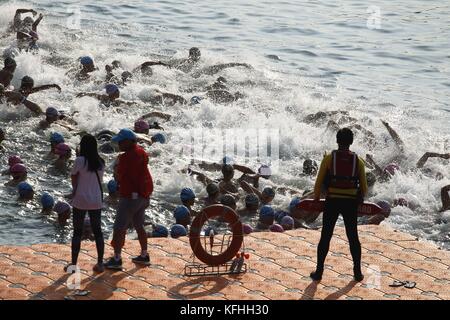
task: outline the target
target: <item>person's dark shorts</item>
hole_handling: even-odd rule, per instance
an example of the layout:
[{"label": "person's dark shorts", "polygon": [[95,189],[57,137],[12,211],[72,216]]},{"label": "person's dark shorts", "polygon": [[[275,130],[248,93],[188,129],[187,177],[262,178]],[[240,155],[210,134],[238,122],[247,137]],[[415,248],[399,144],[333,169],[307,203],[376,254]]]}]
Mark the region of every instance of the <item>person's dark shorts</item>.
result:
[{"label": "person's dark shorts", "polygon": [[144,226],[145,215],[145,211],[149,204],[149,199],[140,198],[134,199],[121,198],[119,201],[118,207],[114,224],[114,231],[125,231],[132,222],[135,228]]}]

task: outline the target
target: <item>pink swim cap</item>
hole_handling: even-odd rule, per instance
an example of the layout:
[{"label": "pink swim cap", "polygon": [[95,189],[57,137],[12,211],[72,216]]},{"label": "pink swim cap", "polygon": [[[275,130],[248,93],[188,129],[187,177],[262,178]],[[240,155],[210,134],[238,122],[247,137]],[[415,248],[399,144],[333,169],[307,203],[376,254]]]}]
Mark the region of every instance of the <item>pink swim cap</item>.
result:
[{"label": "pink swim cap", "polygon": [[142,119],[140,119],[136,121],[134,125],[134,131],[137,133],[144,133],[148,130],[150,126],[149,126],[148,122]]},{"label": "pink swim cap", "polygon": [[70,146],[64,143],[59,143],[55,148],[55,154],[62,156],[66,156],[64,155],[70,154],[71,150]]},{"label": "pink swim cap", "polygon": [[20,157],[16,155],[15,155],[8,157],[8,164],[10,168],[16,164],[21,163],[23,163]]},{"label": "pink swim cap", "polygon": [[20,163],[18,163],[14,165],[10,168],[10,173],[26,173],[27,171],[26,167],[24,167],[26,166]]},{"label": "pink swim cap", "polygon": [[244,224],[242,225],[243,229],[243,233],[247,235],[253,232],[253,229],[251,225],[247,224]]},{"label": "pink swim cap", "polygon": [[282,226],[278,224],[272,224],[269,228],[270,231],[273,232],[284,232],[284,230]]},{"label": "pink swim cap", "polygon": [[397,164],[393,163],[391,163],[389,164],[385,167],[383,171],[386,173],[391,174],[389,175],[394,175],[396,171],[400,170],[400,168]]}]

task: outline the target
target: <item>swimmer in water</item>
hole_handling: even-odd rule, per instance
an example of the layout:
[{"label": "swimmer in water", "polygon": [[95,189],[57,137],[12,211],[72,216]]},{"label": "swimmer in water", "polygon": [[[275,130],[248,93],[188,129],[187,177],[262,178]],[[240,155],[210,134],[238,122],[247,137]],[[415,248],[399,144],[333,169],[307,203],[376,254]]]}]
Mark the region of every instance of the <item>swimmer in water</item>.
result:
[{"label": "swimmer in water", "polygon": [[444,212],[445,211],[450,210],[450,198],[449,194],[450,190],[450,185],[446,185],[448,186],[444,186],[441,190],[441,195],[442,207],[440,211],[440,212]]},{"label": "swimmer in water", "polygon": [[255,194],[247,194],[245,198],[245,207],[237,210],[236,212],[239,216],[244,217],[246,217],[257,216],[260,205],[259,197]]},{"label": "swimmer in water", "polygon": [[75,96],[78,98],[86,96],[92,97],[98,99],[104,106],[108,107],[113,106],[117,106],[115,107],[122,105],[132,106],[138,104],[135,102],[129,101],[125,101],[121,99],[119,99],[120,95],[120,91],[117,85],[113,84],[109,84],[105,86],[105,88],[106,94],[90,93],[79,93]]},{"label": "swimmer in water", "polygon": [[67,221],[70,219],[71,215],[71,207],[67,202],[59,201],[54,205],[54,210],[57,214],[57,221],[59,225],[59,226],[63,227],[67,225]]},{"label": "swimmer in water", "polygon": [[50,141],[50,150],[48,154],[48,156],[56,156],[55,149],[58,144],[66,142],[65,141],[64,136],[57,132],[52,132],[54,133],[51,133],[49,141]]},{"label": "swimmer in water", "polygon": [[192,208],[195,204],[196,196],[194,192],[191,188],[183,188],[180,193],[180,199],[183,205],[189,209],[190,215],[191,217],[195,217],[198,213],[197,211]]},{"label": "swimmer in water", "polygon": [[20,182],[17,186],[19,196],[18,200],[21,201],[28,201],[33,200],[34,196],[34,192],[33,188],[29,183],[25,182]]},{"label": "swimmer in water", "polygon": [[42,194],[40,200],[42,206],[42,210],[41,213],[44,214],[51,214],[53,210],[55,203],[54,198],[48,193],[46,192]]},{"label": "swimmer in water", "polygon": [[81,70],[80,70],[75,74],[75,78],[80,81],[82,81],[89,80],[92,72],[93,72],[99,69],[96,67],[92,58],[88,56],[84,56],[80,58]]},{"label": "swimmer in water", "polygon": [[7,186],[14,187],[18,185],[22,182],[26,181],[28,172],[26,167],[25,165],[21,163],[17,163],[10,167],[10,174],[12,178],[12,179],[6,183],[5,182],[5,186]]},{"label": "swimmer in water", "polygon": [[7,56],[4,60],[4,66],[2,70],[0,70],[0,85],[1,83],[4,87],[4,91],[5,90],[10,86],[11,81],[13,78],[17,65],[16,61],[12,58]]},{"label": "swimmer in water", "polygon": [[59,156],[57,160],[54,163],[54,167],[59,171],[62,173],[67,173],[68,171],[69,163],[71,158],[71,154],[72,152],[70,146],[64,143],[59,143],[59,144],[55,146],[55,154]]},{"label": "swimmer in water", "polygon": [[219,202],[220,191],[219,188],[218,184],[212,182],[206,185],[206,191],[208,196],[202,199],[204,202],[204,206],[206,207],[214,204],[218,204]]},{"label": "swimmer in water", "polygon": [[29,95],[40,91],[47,90],[52,88],[56,88],[59,92],[61,92],[61,88],[59,85],[55,84],[51,84],[43,85],[35,87],[33,78],[32,78],[28,76],[24,76],[21,81],[21,85],[17,92],[19,92],[23,95],[28,97]]},{"label": "swimmer in water", "polygon": [[46,109],[45,114],[45,119],[41,120],[39,123],[38,128],[43,130],[47,129],[53,124],[57,124],[66,129],[70,131],[75,131],[76,129],[71,125],[77,125],[77,122],[70,117],[65,115],[57,110],[57,109],[53,107],[50,107]]},{"label": "swimmer in water", "polygon": [[6,102],[8,103],[12,103],[13,105],[17,105],[22,104],[36,115],[39,115],[43,113],[41,108],[35,103],[28,100],[26,96],[25,96],[19,92],[13,91],[7,91],[3,85],[4,84],[0,84],[0,102],[4,102],[4,98],[6,98]]},{"label": "swimmer in water", "polygon": [[154,88],[148,90],[148,94],[145,98],[145,102],[147,102],[153,105],[157,105],[172,106],[179,103],[184,105],[188,103],[186,99],[179,95],[174,94],[160,91],[159,89]]}]

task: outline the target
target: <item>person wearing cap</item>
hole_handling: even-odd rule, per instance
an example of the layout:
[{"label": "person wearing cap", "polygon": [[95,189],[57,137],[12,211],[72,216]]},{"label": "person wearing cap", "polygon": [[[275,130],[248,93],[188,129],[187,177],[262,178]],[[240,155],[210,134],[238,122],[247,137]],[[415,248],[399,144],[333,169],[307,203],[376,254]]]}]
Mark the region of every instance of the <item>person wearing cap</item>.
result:
[{"label": "person wearing cap", "polygon": [[90,74],[95,71],[99,69],[96,67],[92,58],[88,56],[84,56],[79,59],[81,67],[81,69],[75,74],[75,78],[80,81],[84,81],[89,80],[91,75]]},{"label": "person wearing cap", "polygon": [[50,214],[53,210],[55,203],[54,199],[49,193],[45,192],[41,195],[40,201],[42,206],[42,210],[41,213],[48,214]]},{"label": "person wearing cap", "polygon": [[238,192],[239,192],[238,188],[236,184],[233,180],[234,176],[234,165],[224,164],[221,171],[222,171],[223,177],[219,184],[219,189],[222,195],[223,194],[230,194],[234,196],[234,197],[238,197]]},{"label": "person wearing cap", "polygon": [[63,136],[63,135],[57,132],[52,132],[50,135],[50,140],[49,138],[50,146],[50,150],[48,155],[51,156],[56,156],[55,149],[58,144],[66,142]]},{"label": "person wearing cap", "polygon": [[221,204],[230,208],[235,211],[236,211],[237,208],[236,199],[233,195],[229,194],[225,194],[221,195],[219,200],[220,204]]},{"label": "person wearing cap", "polygon": [[168,228],[162,225],[158,224],[156,225],[152,224],[152,232],[147,234],[148,236],[148,238],[160,238],[165,237],[166,239],[169,235],[169,231]]},{"label": "person wearing cap", "polygon": [[17,65],[16,61],[12,58],[7,56],[4,60],[4,67],[0,72],[0,82],[4,87],[5,90],[9,87],[14,75]]},{"label": "person wearing cap", "polygon": [[21,85],[18,91],[22,94],[27,97],[31,94],[42,91],[47,90],[52,88],[56,88],[59,92],[61,92],[61,88],[59,85],[55,84],[48,84],[34,87],[34,79],[29,76],[24,76],[21,81]]},{"label": "person wearing cap", "polygon": [[116,180],[113,179],[109,181],[107,185],[108,192],[108,196],[104,199],[104,202],[110,206],[117,208],[118,203],[119,199],[118,184]]},{"label": "person wearing cap", "polygon": [[2,171],[1,174],[2,175],[11,175],[11,169],[14,165],[19,163],[23,164],[23,162],[19,156],[16,155],[12,155],[8,157],[8,168]]},{"label": "person wearing cap", "polygon": [[318,165],[316,161],[311,159],[305,159],[303,163],[303,175],[305,176],[309,176],[311,177],[316,175],[318,170]]},{"label": "person wearing cap", "polygon": [[[71,206],[66,202],[62,201],[58,201],[54,206],[53,210],[57,213],[57,221],[59,226],[63,227],[67,225],[67,222],[71,215]],[[67,265],[64,269],[64,271],[67,271]]]},{"label": "person wearing cap", "polygon": [[119,155],[115,168],[115,176],[119,186],[119,192],[120,198],[113,229],[113,234],[112,245],[114,249],[114,256],[109,259],[105,267],[111,269],[120,269],[122,265],[121,252],[124,244],[128,226],[132,222],[137,233],[141,249],[140,255],[132,259],[132,262],[147,265],[151,262],[147,249],[147,235],[144,227],[145,211],[149,205],[149,200],[153,190],[153,181],[148,166],[149,159],[147,154],[144,149],[137,144],[137,138],[134,132],[128,129],[122,129],[112,140],[118,143],[120,149],[123,153]]},{"label": "person wearing cap", "polygon": [[194,217],[199,213],[192,208],[194,206],[195,202],[196,196],[194,192],[191,188],[183,188],[180,193],[180,199],[183,205],[187,207],[189,210],[191,218],[192,217]]},{"label": "person wearing cap", "polygon": [[207,185],[206,187],[207,197],[203,198],[205,208],[206,207],[214,204],[218,204],[219,202],[220,192],[218,184],[212,182],[208,184]]},{"label": "person wearing cap", "polygon": [[174,224],[171,228],[170,233],[171,237],[174,238],[178,238],[183,236],[187,236],[187,229],[182,225],[178,224]]},{"label": "person wearing cap", "polygon": [[[34,16],[38,15],[37,14],[36,10],[30,9],[17,9],[14,16],[13,20],[9,27],[8,32],[18,32],[21,28],[22,27],[24,22],[22,19],[22,14],[30,13]],[[30,24],[28,23],[30,19],[27,19],[26,23],[30,25],[29,26],[31,29],[31,25],[32,24],[34,20],[30,17],[27,18],[31,18],[31,23],[31,24]]]},{"label": "person wearing cap", "polygon": [[180,205],[175,208],[174,213],[175,223],[178,224],[182,225],[187,228],[191,223],[191,216],[190,211],[188,207],[184,205]]},{"label": "person wearing cap", "polygon": [[[35,103],[28,100],[26,96],[25,96],[19,92],[10,90],[5,90],[4,84],[0,83],[0,99],[0,103],[4,103],[4,98],[6,98],[6,102],[15,105],[23,104],[24,106],[37,115],[39,115],[43,113],[42,109]],[[3,80],[8,83],[11,81],[6,78],[6,81],[4,72],[2,75],[2,72],[5,70],[0,70],[0,82]],[[12,74],[11,77],[12,80]]]},{"label": "person wearing cap", "polygon": [[237,210],[237,213],[242,217],[246,217],[255,216],[257,215],[260,204],[258,196],[255,194],[247,194],[244,201],[245,203],[245,207]]},{"label": "person wearing cap", "polygon": [[70,146],[64,143],[60,143],[55,146],[55,148],[54,153],[59,156],[57,160],[54,163],[54,167],[59,171],[62,173],[66,173],[67,172],[72,153]]},{"label": "person wearing cap", "polygon": [[261,231],[262,230],[266,230],[274,223],[275,213],[274,209],[271,206],[265,205],[260,208],[259,214],[259,218],[256,229]]},{"label": "person wearing cap", "polygon": [[71,125],[77,125],[77,122],[70,117],[58,111],[56,108],[52,107],[48,107],[45,112],[45,119],[41,120],[38,125],[39,129],[44,130],[49,128],[52,124],[56,123],[60,126],[70,131],[75,131],[76,129]]},{"label": "person wearing cap", "polygon": [[117,85],[109,83],[105,86],[105,90],[106,94],[91,93],[85,92],[79,93],[75,96],[78,98],[86,96],[98,99],[102,105],[107,106],[105,107],[125,105],[130,106],[136,105],[138,103],[131,101],[126,101],[119,99],[120,95],[120,91]]},{"label": "person wearing cap", "polygon": [[6,183],[5,182],[5,186],[11,186],[15,187],[16,186],[22,182],[26,181],[27,177],[27,170],[26,166],[21,163],[17,163],[10,167],[10,173],[12,177],[12,179]]},{"label": "person wearing cap", "polygon": [[97,146],[96,138],[89,134],[85,134],[80,141],[80,153],[75,161],[71,172],[72,186],[73,226],[74,228],[72,240],[72,265],[76,265],[81,245],[82,234],[86,213],[89,215],[90,226],[94,235],[97,249],[97,263],[94,267],[94,272],[103,272],[104,239],[101,227],[101,213],[103,206],[103,175],[105,167],[105,161],[99,156]]},{"label": "person wearing cap", "polygon": [[190,72],[193,68],[197,66],[199,62],[201,57],[201,53],[198,47],[191,47],[189,51],[189,55],[187,58],[170,60],[167,64],[171,66],[186,73]]},{"label": "person wearing cap", "polygon": [[25,182],[20,182],[17,186],[18,191],[19,195],[19,200],[26,201],[32,200],[34,196],[34,191],[32,187],[29,183]]}]

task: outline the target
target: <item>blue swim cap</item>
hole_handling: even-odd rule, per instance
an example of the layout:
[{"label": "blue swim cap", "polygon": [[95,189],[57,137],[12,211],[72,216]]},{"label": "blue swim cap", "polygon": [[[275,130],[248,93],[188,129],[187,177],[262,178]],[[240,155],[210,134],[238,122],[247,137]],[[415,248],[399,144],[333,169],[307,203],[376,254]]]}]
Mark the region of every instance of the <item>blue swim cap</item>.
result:
[{"label": "blue swim cap", "polygon": [[224,156],[222,160],[222,164],[227,165],[233,165],[234,163],[234,162],[233,158],[228,156]]},{"label": "blue swim cap", "polygon": [[284,217],[289,215],[289,213],[285,211],[281,210],[277,210],[274,215],[275,220],[279,223],[281,223],[281,222]]},{"label": "blue swim cap", "polygon": [[198,104],[204,99],[198,96],[193,96],[191,99],[191,104]]},{"label": "blue swim cap", "polygon": [[152,236],[153,237],[168,237],[169,233],[169,231],[165,226],[161,225],[156,225],[153,227]]},{"label": "blue swim cap", "polygon": [[274,209],[271,206],[265,205],[261,207],[259,215],[261,217],[274,217],[275,211],[274,213]]},{"label": "blue swim cap", "polygon": [[110,194],[113,193],[117,192],[118,190],[118,183],[113,179],[109,181],[107,185],[108,191]]},{"label": "blue swim cap", "polygon": [[31,192],[33,191],[33,189],[31,185],[29,183],[25,182],[22,182],[18,184],[17,188],[20,196],[23,197],[27,195]]},{"label": "blue swim cap", "polygon": [[182,236],[186,236],[187,235],[187,231],[185,227],[179,224],[174,224],[176,225],[173,225],[170,231],[170,233],[172,238],[177,238]]},{"label": "blue swim cap", "polygon": [[63,143],[65,142],[64,138],[60,133],[54,132],[50,134],[50,142],[56,144]]},{"label": "blue swim cap", "polygon": [[259,204],[259,199],[257,195],[252,193],[247,195],[246,194],[245,201],[246,206],[256,205],[257,207]]},{"label": "blue swim cap", "polygon": [[298,197],[296,197],[292,199],[289,205],[289,211],[292,212],[297,206],[301,201],[302,200]]},{"label": "blue swim cap", "polygon": [[89,65],[94,63],[93,59],[91,57],[87,56],[84,56],[80,58],[80,63],[83,65]]},{"label": "blue swim cap", "polygon": [[177,206],[174,212],[174,216],[177,222],[178,221],[184,219],[190,216],[190,213],[189,209],[185,206],[183,205],[179,205],[181,206]]},{"label": "blue swim cap", "polygon": [[271,187],[265,187],[262,192],[263,194],[268,196],[271,197],[275,197],[275,192],[273,188]]},{"label": "blue swim cap", "polygon": [[161,133],[158,133],[152,136],[152,141],[162,143],[160,144],[165,144],[167,140],[167,138],[165,134]]},{"label": "blue swim cap", "polygon": [[48,107],[45,112],[46,116],[58,116],[58,114],[59,114],[57,109],[53,107]]},{"label": "blue swim cap", "polygon": [[118,86],[114,84],[107,84],[105,87],[106,92],[109,96],[110,95],[114,93],[119,90]]},{"label": "blue swim cap", "polygon": [[184,188],[181,190],[180,197],[181,201],[185,201],[190,200],[195,198],[196,196],[193,190],[189,188]]},{"label": "blue swim cap", "polygon": [[71,207],[70,206],[67,202],[62,201],[58,201],[55,205],[54,207],[54,211],[59,215],[64,213],[68,211],[70,211]]},{"label": "blue swim cap", "polygon": [[53,208],[55,203],[54,198],[48,193],[46,192],[41,195],[41,202],[43,209],[51,209]]}]

